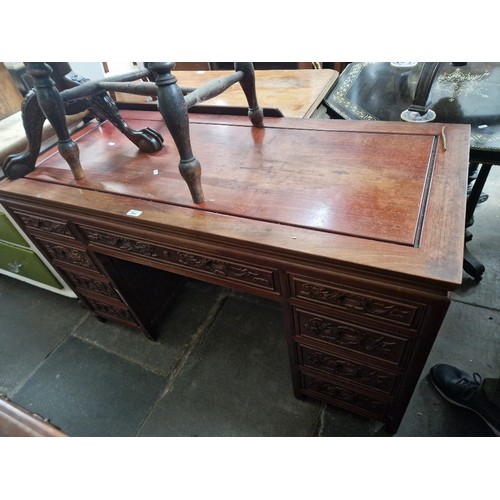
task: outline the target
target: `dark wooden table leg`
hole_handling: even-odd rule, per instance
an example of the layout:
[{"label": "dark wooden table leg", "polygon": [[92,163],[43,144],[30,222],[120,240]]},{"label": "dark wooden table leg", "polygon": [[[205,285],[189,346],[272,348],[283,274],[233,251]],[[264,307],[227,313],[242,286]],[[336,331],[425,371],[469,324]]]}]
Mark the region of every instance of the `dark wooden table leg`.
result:
[{"label": "dark wooden table leg", "polygon": [[243,62],[235,62],[235,71],[243,71],[244,76],[240,83],[246,97],[249,107],[248,115],[251,121],[254,126],[263,127],[263,110],[259,105],[257,100],[255,78],[254,68],[252,63]]},{"label": "dark wooden table leg", "polygon": [[[474,213],[485,184],[490,172],[492,165],[490,164],[482,164],[476,179],[467,200],[466,209],[466,224],[468,228],[473,224],[474,218]],[[472,239],[472,233],[466,229],[464,256],[464,262],[463,267],[465,271],[477,281],[481,281],[485,269],[484,265],[475,258],[472,255],[467,248],[467,242]]]},{"label": "dark wooden table leg", "polygon": [[23,152],[10,155],[6,158],[2,167],[3,171],[8,178],[13,179],[17,179],[23,177],[35,169],[35,164],[41,149],[43,126],[46,118],[41,109],[38,102],[36,92],[32,90],[25,95],[21,111],[22,115],[23,124],[27,140],[27,146]]},{"label": "dark wooden table leg", "polygon": [[425,62],[423,66],[417,85],[413,101],[409,108],[401,113],[401,118],[406,121],[413,121],[420,122],[433,121],[437,114],[429,108],[431,104],[429,100],[430,93],[434,82],[438,75],[443,65],[441,62],[433,62],[429,63]]},{"label": "dark wooden table leg", "polygon": [[50,77],[52,70],[48,64],[41,62],[32,62],[26,64],[27,72],[33,79],[39,105],[45,116],[51,124],[58,138],[58,148],[61,155],[66,161],[71,169],[75,180],[83,179],[84,175],[79,158],[79,149],[75,142],[72,140],[67,127],[66,120],[65,106],[54,81]]},{"label": "dark wooden table leg", "polygon": [[156,131],[148,127],[139,130],[133,129],[128,125],[122,117],[116,104],[106,92],[102,92],[90,98],[90,108],[92,112],[103,119],[107,119],[134,144],[142,151],[148,153],[158,152],[163,146],[163,137]]},{"label": "dark wooden table leg", "polygon": [[158,88],[158,108],[170,132],[178,150],[180,157],[179,170],[189,188],[194,203],[200,203],[204,201],[204,196],[201,183],[201,166],[198,160],[194,157],[191,146],[189,127],[189,120],[187,108],[182,92],[176,84],[177,80],[171,72],[176,64],[172,62],[157,62],[153,63],[145,63],[145,67],[157,75],[155,82]]}]

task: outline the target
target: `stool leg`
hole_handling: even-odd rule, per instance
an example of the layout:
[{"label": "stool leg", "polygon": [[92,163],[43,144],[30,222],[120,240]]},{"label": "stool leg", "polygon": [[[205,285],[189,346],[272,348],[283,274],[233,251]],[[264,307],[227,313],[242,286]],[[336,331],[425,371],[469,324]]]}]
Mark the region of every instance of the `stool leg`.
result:
[{"label": "stool leg", "polygon": [[189,130],[189,120],[187,108],[182,92],[176,83],[177,79],[170,73],[176,64],[171,62],[158,63],[145,63],[145,67],[157,75],[155,82],[158,88],[158,104],[159,110],[170,132],[178,150],[180,157],[179,170],[183,178],[186,182],[189,188],[194,203],[200,203],[204,201],[204,196],[201,183],[201,166],[198,160],[194,157],[191,146]]},{"label": "stool leg", "polygon": [[36,92],[31,89],[26,95],[24,99],[21,112],[23,124],[27,141],[27,145],[24,151],[10,155],[6,158],[2,167],[4,174],[11,179],[17,179],[23,177],[34,170],[37,159],[41,148],[43,127],[46,118],[41,109],[38,102]]},{"label": "stool leg", "polygon": [[235,67],[235,71],[243,71],[244,76],[240,83],[241,86],[247,99],[249,108],[248,115],[253,125],[259,127],[263,127],[263,109],[258,105],[256,91],[255,76],[253,64],[249,63],[236,62],[234,65]]},{"label": "stool leg", "polygon": [[103,92],[90,98],[90,109],[96,115],[108,120],[124,135],[143,152],[150,153],[159,151],[163,146],[163,137],[157,132],[149,127],[139,130],[132,129],[125,121],[122,117],[117,106],[107,93]]},{"label": "stool leg", "polygon": [[84,175],[79,158],[79,150],[77,145],[71,138],[66,123],[65,115],[66,116],[64,103],[56,87],[54,81],[49,77],[53,70],[45,63],[27,63],[27,72],[33,79],[39,105],[45,116],[49,121],[56,133],[58,138],[58,148],[61,155],[66,161],[71,169],[75,180],[83,179]]}]

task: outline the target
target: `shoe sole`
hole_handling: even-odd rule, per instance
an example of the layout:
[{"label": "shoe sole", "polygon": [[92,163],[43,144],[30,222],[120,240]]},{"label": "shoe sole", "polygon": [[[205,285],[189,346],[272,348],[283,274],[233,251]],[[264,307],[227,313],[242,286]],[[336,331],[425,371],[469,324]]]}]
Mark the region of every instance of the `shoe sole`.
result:
[{"label": "shoe sole", "polygon": [[436,390],[445,400],[454,405],[468,410],[473,412],[481,418],[487,425],[491,430],[495,436],[500,437],[500,430],[496,429],[492,424],[485,419],[485,417],[475,410],[471,408],[461,404],[451,399],[447,396],[436,386],[431,377],[430,379],[433,386]]}]

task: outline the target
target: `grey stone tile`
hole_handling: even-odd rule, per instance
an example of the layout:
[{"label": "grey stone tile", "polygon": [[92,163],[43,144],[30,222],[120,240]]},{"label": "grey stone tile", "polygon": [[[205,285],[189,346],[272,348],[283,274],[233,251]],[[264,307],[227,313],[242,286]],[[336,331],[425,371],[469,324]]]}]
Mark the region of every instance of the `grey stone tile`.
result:
[{"label": "grey stone tile", "polygon": [[23,382],[72,330],[87,313],[80,305],[76,299],[62,296],[6,276],[0,274],[0,391],[10,395],[19,384]]},{"label": "grey stone tile", "polygon": [[463,370],[480,372],[485,376],[495,376],[500,373],[500,311],[493,311],[488,309],[452,302],[442,326],[428,358],[427,365],[432,365],[436,363],[446,363],[460,366]]},{"label": "grey stone tile", "polygon": [[454,299],[471,304],[480,305],[491,308],[500,309],[500,296],[498,291],[500,287],[500,166],[493,166],[484,189],[489,194],[489,198],[485,203],[478,205],[475,214],[475,221],[470,230],[474,236],[467,246],[472,255],[482,263],[485,267],[483,278],[478,284],[472,278],[464,273],[464,280],[462,286],[453,295]]},{"label": "grey stone tile", "polygon": [[281,312],[271,303],[269,308],[244,300],[242,296],[229,296],[211,329],[202,339],[171,387],[144,424],[139,434],[145,436],[313,436],[321,406],[315,402],[297,400],[293,395],[288,356],[282,323]]},{"label": "grey stone tile", "polygon": [[500,376],[500,312],[460,303],[452,302],[440,332],[432,349],[402,422],[397,436],[493,436],[481,419],[472,412],[456,407],[445,400],[436,392],[428,378],[429,369],[435,364],[444,363],[456,366],[470,373],[479,372],[483,378]]},{"label": "grey stone tile", "polygon": [[225,293],[223,289],[193,280],[188,280],[179,291],[175,300],[165,313],[159,326],[159,337],[155,342],[141,333],[109,321],[102,323],[92,316],[82,323],[74,333],[78,337],[117,355],[139,364],[144,367],[159,374],[168,376],[172,371],[189,346],[193,338],[206,320],[212,313],[212,309],[216,309],[221,296]]},{"label": "grey stone tile", "polygon": [[381,428],[383,427],[383,423],[357,415],[329,405],[325,405],[325,408],[321,418],[321,422],[318,431],[318,437],[370,437],[375,435],[380,432]]},{"label": "grey stone tile", "polygon": [[111,354],[74,337],[69,337],[44,363],[11,399],[30,411],[47,418],[70,436],[134,436],[143,420],[154,403],[165,383],[165,379],[121,358]]}]

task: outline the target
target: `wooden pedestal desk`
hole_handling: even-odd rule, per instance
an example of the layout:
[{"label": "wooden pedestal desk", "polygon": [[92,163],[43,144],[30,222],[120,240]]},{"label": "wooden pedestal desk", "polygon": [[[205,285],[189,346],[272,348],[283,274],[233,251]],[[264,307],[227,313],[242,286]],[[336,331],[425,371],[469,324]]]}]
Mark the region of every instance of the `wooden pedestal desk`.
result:
[{"label": "wooden pedestal desk", "polygon": [[470,129],[465,125],[424,124],[267,118],[264,128],[253,128],[246,117],[190,115],[192,146],[201,163],[206,202],[195,206],[177,168],[179,156],[158,112],[124,111],[123,115],[132,128],[153,127],[165,137],[164,149],[155,154],[141,153],[107,122],[87,128],[77,137],[86,178],[76,182],[64,160],[54,151],[42,156],[37,168],[24,179],[0,181],[0,202],[95,315],[138,329],[155,338],[155,323],[179,276],[189,277],[255,294],[281,303],[295,396],[313,398],[386,423],[387,431],[396,432],[449,304],[449,292],[461,283],[464,242],[464,224]]}]

